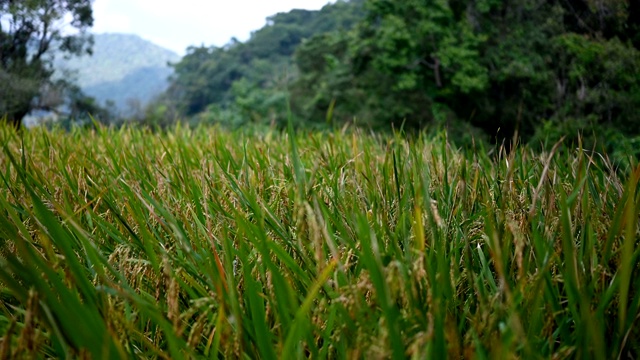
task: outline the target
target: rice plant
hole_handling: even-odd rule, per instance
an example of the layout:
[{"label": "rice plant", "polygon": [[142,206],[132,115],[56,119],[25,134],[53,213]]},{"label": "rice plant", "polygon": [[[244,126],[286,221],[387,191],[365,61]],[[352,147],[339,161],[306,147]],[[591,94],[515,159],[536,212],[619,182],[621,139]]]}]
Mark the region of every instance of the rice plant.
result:
[{"label": "rice plant", "polygon": [[161,135],[132,128],[60,131],[0,129],[0,358],[315,358],[530,358],[637,358],[640,354],[639,166],[620,175],[603,154],[558,144],[551,153],[537,153],[526,147],[456,149],[443,134],[436,136],[369,135],[359,131],[307,132],[231,132],[205,127],[190,129],[179,126]]}]

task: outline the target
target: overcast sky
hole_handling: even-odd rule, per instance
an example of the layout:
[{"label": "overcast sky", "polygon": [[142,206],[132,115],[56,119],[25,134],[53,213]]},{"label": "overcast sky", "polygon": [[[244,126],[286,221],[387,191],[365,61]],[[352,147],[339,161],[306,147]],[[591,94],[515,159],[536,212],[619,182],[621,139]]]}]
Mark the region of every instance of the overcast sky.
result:
[{"label": "overcast sky", "polygon": [[250,32],[261,28],[265,23],[265,18],[279,12],[285,12],[295,8],[318,10],[327,3],[334,1],[326,0],[95,0],[93,7],[95,20],[93,30],[97,33],[111,32],[132,33],[183,55],[188,45],[224,46],[233,36],[243,41],[249,38]]}]

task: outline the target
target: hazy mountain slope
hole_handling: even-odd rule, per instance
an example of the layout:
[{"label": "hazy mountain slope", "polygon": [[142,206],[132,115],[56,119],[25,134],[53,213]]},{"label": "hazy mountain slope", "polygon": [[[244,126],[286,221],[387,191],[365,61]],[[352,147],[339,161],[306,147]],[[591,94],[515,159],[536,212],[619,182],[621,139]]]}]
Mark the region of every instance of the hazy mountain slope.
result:
[{"label": "hazy mountain slope", "polygon": [[167,79],[172,74],[172,68],[168,67],[168,62],[176,62],[180,60],[180,56],[171,51],[156,45],[135,35],[127,34],[95,34],[94,38],[95,42],[92,56],[75,57],[70,59],[57,58],[55,66],[59,71],[70,70],[74,79],[88,95],[96,98],[102,105],[108,100],[113,100],[121,111],[127,111],[127,103],[129,99],[136,99],[144,103],[165,90],[168,84]]}]

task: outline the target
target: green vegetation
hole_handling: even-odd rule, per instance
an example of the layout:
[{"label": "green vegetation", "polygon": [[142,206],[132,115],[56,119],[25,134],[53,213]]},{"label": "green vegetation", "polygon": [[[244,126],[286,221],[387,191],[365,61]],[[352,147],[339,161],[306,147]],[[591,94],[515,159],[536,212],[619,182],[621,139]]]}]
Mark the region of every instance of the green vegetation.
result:
[{"label": "green vegetation", "polygon": [[232,43],[223,48],[195,48],[178,64],[167,102],[176,108],[179,118],[239,125],[251,122],[286,125],[289,104],[299,126],[322,127],[352,123],[375,129],[421,129],[432,125],[445,126],[461,135],[473,131],[497,140],[510,139],[516,132],[526,142],[549,141],[548,149],[564,135],[576,145],[579,132],[586,147],[601,146],[610,152],[619,151],[620,137],[637,144],[640,137],[640,2],[628,0],[565,0],[561,1],[503,0],[354,0],[348,2],[340,1],[315,12],[292,12],[275,16],[271,22],[245,43]]},{"label": "green vegetation", "polygon": [[[193,124],[220,124],[233,128],[251,124],[274,125],[284,129],[291,113],[296,128],[333,129],[349,124],[377,130],[401,129],[418,132],[426,128],[448,128],[450,138],[461,145],[484,139],[497,144],[516,135],[526,144],[544,143],[547,151],[561,138],[577,147],[579,136],[584,147],[610,153],[617,161],[629,154],[640,156],[640,2],[629,0],[405,0],[340,0],[317,11],[299,10],[275,14],[244,43],[233,39],[224,47],[191,47],[180,61],[167,52],[124,35],[97,36],[91,72],[83,65],[87,59],[71,60],[72,68],[80,71],[80,88],[98,100],[88,98],[66,82],[50,82],[51,60],[45,57],[55,45],[72,55],[88,49],[82,37],[63,38],[59,30],[47,34],[47,8],[57,15],[77,11],[81,36],[91,24],[91,5],[85,0],[72,1],[69,9],[60,10],[60,0],[42,0],[25,2],[2,2],[1,17],[2,70],[0,80],[0,113],[16,125],[30,109],[50,109],[63,103],[74,118],[87,118],[87,111],[101,122],[119,125],[125,122],[102,108],[104,99],[113,98],[122,118],[139,120],[137,124],[165,127],[181,121]],[[171,72],[164,66],[167,59],[176,61],[168,86],[162,78]],[[38,50],[30,58],[27,43],[35,44],[42,38]],[[145,102],[165,89],[148,107]],[[127,99],[136,97],[142,101],[127,103]]]},{"label": "green vegetation", "polygon": [[355,0],[348,3],[340,1],[333,5],[327,5],[318,11],[294,10],[287,13],[279,13],[267,19],[267,25],[253,33],[250,39],[245,44],[234,39],[225,47],[192,47],[180,62],[175,65],[175,73],[163,103],[185,119],[195,117],[194,122],[214,122],[235,125],[242,125],[248,123],[285,123],[287,118],[287,100],[289,96],[289,85],[298,75],[293,56],[300,43],[316,35],[334,31],[345,31],[355,25],[365,15],[362,8],[363,0]]},{"label": "green vegetation", "polygon": [[51,110],[63,104],[73,107],[75,101],[80,101],[84,107],[87,103],[84,97],[78,98],[77,88],[65,80],[54,80],[51,54],[56,51],[65,56],[72,56],[90,52],[91,40],[87,30],[93,25],[91,0],[43,0],[13,1],[1,0],[0,5],[0,120],[11,123],[15,127],[21,126],[24,117],[32,110]]},{"label": "green vegetation", "polygon": [[[628,0],[403,0],[341,0],[318,11],[295,10],[275,15],[245,43],[234,40],[222,48],[193,47],[176,65],[167,91],[137,119],[159,132],[128,125],[104,128],[98,122],[120,124],[67,80],[53,82],[52,46],[76,56],[89,47],[85,32],[92,22],[90,0],[0,2],[0,114],[8,124],[0,127],[0,359],[9,358],[417,358],[636,358],[640,356],[640,165],[640,2]],[[91,118],[90,128],[16,130],[29,109],[50,109],[63,103],[75,119]],[[159,75],[152,67],[129,75],[109,61],[128,59],[136,67],[140,46],[134,45],[122,55],[96,61],[110,70],[99,74],[131,88]],[[67,37],[48,26],[60,23],[70,11],[80,35]],[[488,146],[506,139],[522,139],[525,145]],[[164,62],[166,53],[150,48],[147,53]]]},{"label": "green vegetation", "polygon": [[432,140],[423,134],[408,139],[397,135],[368,136],[360,132],[282,133],[267,131],[224,132],[217,128],[175,128],[163,135],[129,128],[62,131],[31,130],[20,133],[7,127],[0,128],[0,245],[0,353],[3,358],[220,358],[442,358],[446,354],[453,358],[637,358],[640,354],[640,281],[639,188],[640,168],[636,162],[621,178],[603,154],[559,144],[549,153],[536,154],[525,147],[459,150],[451,146],[443,133]]}]

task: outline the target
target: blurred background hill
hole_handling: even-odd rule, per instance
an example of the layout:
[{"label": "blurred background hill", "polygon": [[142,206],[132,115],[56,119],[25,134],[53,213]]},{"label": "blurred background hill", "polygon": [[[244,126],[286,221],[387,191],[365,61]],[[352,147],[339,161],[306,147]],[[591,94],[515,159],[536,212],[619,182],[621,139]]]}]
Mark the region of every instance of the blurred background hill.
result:
[{"label": "blurred background hill", "polygon": [[61,76],[70,76],[74,79],[85,94],[94,98],[100,106],[104,106],[109,101],[113,101],[115,107],[120,115],[126,116],[144,106],[152,99],[167,89],[169,76],[173,73],[173,69],[168,64],[180,61],[180,56],[172,51],[161,47],[136,35],[130,34],[94,34],[93,54],[65,59],[63,56],[57,56],[53,66]]}]

